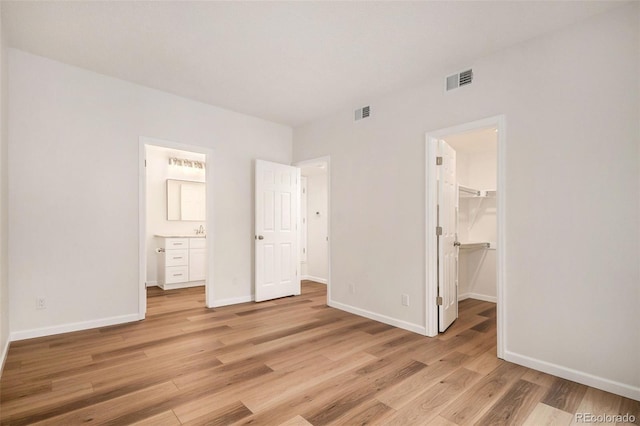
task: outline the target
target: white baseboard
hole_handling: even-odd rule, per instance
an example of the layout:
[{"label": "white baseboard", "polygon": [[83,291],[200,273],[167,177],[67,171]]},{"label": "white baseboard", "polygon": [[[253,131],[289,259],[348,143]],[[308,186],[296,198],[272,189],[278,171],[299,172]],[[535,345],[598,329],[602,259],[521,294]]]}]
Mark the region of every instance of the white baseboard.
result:
[{"label": "white baseboard", "polygon": [[511,362],[549,374],[589,386],[629,398],[640,401],[640,387],[636,387],[589,374],[584,372],[565,367],[522,355],[506,350],[504,355],[504,359]]},{"label": "white baseboard", "polygon": [[390,325],[423,335],[426,335],[426,328],[422,325],[415,324],[376,313],[341,303],[329,299],[328,305],[335,308],[360,316],[381,322]]},{"label": "white baseboard", "polygon": [[237,304],[242,303],[252,302],[254,300],[254,296],[252,295],[250,296],[244,296],[232,298],[222,299],[218,300],[214,300],[213,307],[219,307]]},{"label": "white baseboard", "polygon": [[146,287],[149,287],[158,286],[158,285],[157,281],[148,281],[145,283]]},{"label": "white baseboard", "polygon": [[481,294],[475,293],[463,293],[458,296],[458,300],[461,301],[470,298],[493,303],[497,303],[497,297],[493,296],[489,296]]},{"label": "white baseboard", "polygon": [[10,342],[10,338],[8,338],[1,353],[0,354],[0,375],[1,377],[2,373],[5,363],[8,353]]},{"label": "white baseboard", "polygon": [[327,284],[327,280],[326,278],[322,278],[309,275],[303,275],[302,277],[301,275],[301,280],[308,280],[324,284]]},{"label": "white baseboard", "polygon": [[186,282],[167,284],[156,284],[158,287],[164,290],[172,290],[186,288],[194,287],[203,286],[205,285],[205,281],[188,281],[190,282]]},{"label": "white baseboard", "polygon": [[87,321],[65,324],[54,326],[28,330],[11,332],[10,341],[16,341],[33,338],[83,330],[102,327],[119,324],[137,321],[139,320],[139,316],[137,312],[136,314],[132,314]]}]

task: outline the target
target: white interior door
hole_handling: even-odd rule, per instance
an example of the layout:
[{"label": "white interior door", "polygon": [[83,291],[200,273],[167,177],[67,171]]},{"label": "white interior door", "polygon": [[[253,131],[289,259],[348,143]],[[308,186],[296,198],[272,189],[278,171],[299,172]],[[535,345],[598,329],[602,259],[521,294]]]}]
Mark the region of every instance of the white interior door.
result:
[{"label": "white interior door", "polygon": [[457,243],[458,201],[458,189],[456,175],[456,151],[442,139],[438,143],[438,156],[442,158],[442,164],[438,168],[438,225],[441,229],[441,234],[438,238],[438,295],[441,299],[439,301],[439,331],[444,332],[458,316],[458,257],[459,249]]},{"label": "white interior door", "polygon": [[299,256],[298,247],[298,220],[299,216],[298,187],[300,179],[300,169],[295,167],[261,160],[256,160],[255,241],[255,298],[256,302],[292,295],[300,294],[300,281],[298,271]]}]

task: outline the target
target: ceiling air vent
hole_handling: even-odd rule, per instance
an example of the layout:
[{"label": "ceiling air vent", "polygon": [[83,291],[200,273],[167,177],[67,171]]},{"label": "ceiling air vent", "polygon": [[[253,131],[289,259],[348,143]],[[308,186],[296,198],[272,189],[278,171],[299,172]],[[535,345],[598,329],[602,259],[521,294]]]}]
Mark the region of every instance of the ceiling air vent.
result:
[{"label": "ceiling air vent", "polygon": [[370,106],[366,106],[355,110],[355,121],[362,120],[360,119],[368,118],[370,115]]},{"label": "ceiling air vent", "polygon": [[446,91],[449,91],[465,85],[471,84],[473,79],[473,73],[472,69],[469,69],[446,77]]}]

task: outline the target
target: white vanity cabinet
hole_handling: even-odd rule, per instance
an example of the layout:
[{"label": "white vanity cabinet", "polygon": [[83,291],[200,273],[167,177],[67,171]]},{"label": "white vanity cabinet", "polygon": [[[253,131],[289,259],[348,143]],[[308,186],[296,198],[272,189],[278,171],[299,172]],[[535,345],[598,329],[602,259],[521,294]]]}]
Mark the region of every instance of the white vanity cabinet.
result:
[{"label": "white vanity cabinet", "polygon": [[189,277],[190,281],[206,280],[206,240],[203,238],[189,238]]},{"label": "white vanity cabinet", "polygon": [[158,236],[159,241],[158,276],[158,286],[165,290],[203,285],[206,278],[206,239],[202,237],[172,237]]}]

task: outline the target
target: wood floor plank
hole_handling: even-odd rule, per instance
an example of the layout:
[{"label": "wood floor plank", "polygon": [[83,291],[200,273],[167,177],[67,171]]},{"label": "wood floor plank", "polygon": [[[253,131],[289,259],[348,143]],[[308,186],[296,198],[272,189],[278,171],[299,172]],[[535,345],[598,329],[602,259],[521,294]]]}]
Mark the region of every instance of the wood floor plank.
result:
[{"label": "wood floor plank", "polygon": [[371,399],[366,402],[357,408],[329,423],[332,425],[371,425],[385,424],[388,419],[396,411],[376,399]]},{"label": "wood floor plank", "polygon": [[211,410],[207,413],[193,420],[181,423],[184,425],[193,426],[225,426],[239,421],[251,415],[252,413],[249,409],[240,402],[236,402],[220,408]]},{"label": "wood floor plank", "polygon": [[407,404],[401,408],[389,419],[385,423],[390,426],[402,426],[416,424],[428,424],[434,418],[440,414],[442,409],[448,405],[456,396],[463,392],[479,380],[481,376],[478,373],[462,368],[456,370],[445,378],[437,382],[433,385],[425,389]]},{"label": "wood floor plank", "polygon": [[182,424],[180,422],[172,410],[168,410],[161,413],[133,423],[132,422],[132,426],[178,426]]},{"label": "wood floor plank", "polygon": [[496,359],[496,304],[470,299],[460,302],[458,319],[445,333],[429,338],[326,306],[326,285],[304,281],[301,295],[260,303],[246,303],[207,310],[203,287],[167,291],[149,287],[146,320],[11,343],[0,382],[0,425],[44,424],[69,425],[88,423],[122,425],[234,424],[259,425],[318,425],[397,424],[401,425],[530,424],[568,424],[578,410],[606,411],[602,414],[629,413],[639,417],[639,403]]},{"label": "wood floor plank", "polygon": [[378,400],[397,410],[416,398],[416,395],[420,393],[456,370],[469,358],[465,355],[457,352],[455,352],[444,357],[440,360],[428,366],[421,371],[401,383],[382,392],[377,397]]},{"label": "wood floor plank", "polygon": [[540,402],[539,402],[527,418],[523,424],[523,426],[565,426],[571,424],[574,416],[571,414]]},{"label": "wood floor plank", "polygon": [[[628,398],[622,398],[619,410],[619,414],[633,416],[635,420],[632,424],[640,425],[640,401],[632,400]],[[619,425],[625,424],[620,422]],[[626,424],[628,425],[628,421]]]},{"label": "wood floor plank", "polygon": [[[607,392],[592,388],[587,388],[583,398],[576,411],[578,413],[590,413],[596,415],[603,413],[619,413],[619,409],[622,402],[622,397]],[[575,415],[572,424],[574,425],[586,423],[582,419]],[[598,421],[598,424],[607,425],[615,425],[615,421],[608,422],[605,418],[605,421]]]},{"label": "wood floor plank", "polygon": [[471,423],[483,414],[495,401],[501,397],[504,392],[524,374],[526,368],[513,364],[503,363],[492,372],[475,385],[454,400],[452,404],[445,410],[441,413],[443,417],[457,424],[466,424]]},{"label": "wood floor plank", "polygon": [[499,399],[479,421],[478,424],[503,425],[522,424],[529,416],[544,393],[544,389],[530,382],[523,380],[519,380]]},{"label": "wood floor plank", "polygon": [[314,426],[305,419],[302,416],[298,415],[280,424],[279,426]]},{"label": "wood floor plank", "polygon": [[555,408],[571,413],[575,413],[587,390],[586,386],[567,380],[560,378],[555,378],[553,383],[542,401],[544,403]]}]

